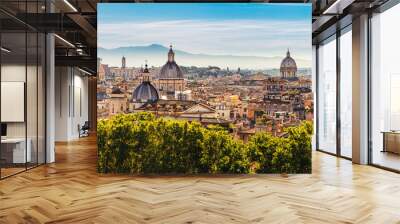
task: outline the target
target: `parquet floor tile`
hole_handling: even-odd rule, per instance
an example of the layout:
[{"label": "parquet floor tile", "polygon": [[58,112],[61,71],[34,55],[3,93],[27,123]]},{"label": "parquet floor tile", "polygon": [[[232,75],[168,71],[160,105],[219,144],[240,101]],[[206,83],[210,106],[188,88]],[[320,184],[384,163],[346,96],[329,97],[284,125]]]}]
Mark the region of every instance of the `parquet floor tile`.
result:
[{"label": "parquet floor tile", "polygon": [[101,175],[96,173],[96,138],[90,137],[67,144],[56,144],[56,163],[42,166],[18,175],[0,181],[0,223],[175,223],[319,223],[400,223],[400,175],[368,166],[355,165],[348,161],[318,152],[313,152],[313,175],[251,175],[147,176],[113,175]]}]

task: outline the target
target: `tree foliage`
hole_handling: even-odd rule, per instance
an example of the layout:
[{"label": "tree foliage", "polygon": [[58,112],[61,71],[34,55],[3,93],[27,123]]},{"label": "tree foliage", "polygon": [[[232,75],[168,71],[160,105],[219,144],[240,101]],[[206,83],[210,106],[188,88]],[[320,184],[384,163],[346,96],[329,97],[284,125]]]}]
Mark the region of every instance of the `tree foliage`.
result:
[{"label": "tree foliage", "polygon": [[135,174],[148,173],[282,173],[311,173],[311,145],[312,125],[308,121],[297,127],[286,128],[286,137],[275,137],[267,133],[258,133],[251,137],[248,143],[244,143],[230,135],[227,130],[214,126],[204,127],[199,123],[163,118],[156,118],[152,113],[139,113],[118,115],[106,120],[99,120],[97,133],[98,137],[98,171],[102,173],[131,173]]}]

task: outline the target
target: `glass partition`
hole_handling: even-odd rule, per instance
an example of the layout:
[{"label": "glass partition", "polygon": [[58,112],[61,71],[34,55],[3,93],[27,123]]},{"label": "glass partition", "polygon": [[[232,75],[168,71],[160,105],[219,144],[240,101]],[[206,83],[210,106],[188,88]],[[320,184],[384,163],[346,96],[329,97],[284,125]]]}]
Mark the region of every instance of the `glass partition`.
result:
[{"label": "glass partition", "polygon": [[27,32],[27,51],[28,55],[27,66],[26,104],[27,124],[27,150],[30,151],[30,159],[27,164],[27,168],[33,167],[37,165],[38,155],[38,141],[37,137],[38,127],[38,115],[37,106],[38,90],[37,86],[38,82],[38,47],[37,49],[38,41],[38,37],[37,33],[33,32]]},{"label": "glass partition", "polygon": [[4,33],[4,31],[1,35],[2,54],[1,59],[1,108],[1,123],[2,129],[1,146],[1,156],[2,166],[1,175],[4,177],[26,170],[26,162],[31,162],[31,151],[27,149],[26,134],[27,132],[25,107],[27,66],[26,65],[27,55],[26,40],[26,32],[16,32]]},{"label": "glass partition", "polygon": [[[1,179],[36,166],[45,162],[45,60],[46,56],[45,47],[46,42],[45,35],[32,27],[12,17],[11,15],[0,12],[0,49],[1,53],[0,62],[0,88],[1,92],[0,103],[1,138],[0,151],[0,177]],[[42,13],[44,1],[21,2],[15,3],[1,1],[0,6],[16,12],[22,14],[26,12],[31,13]]]}]

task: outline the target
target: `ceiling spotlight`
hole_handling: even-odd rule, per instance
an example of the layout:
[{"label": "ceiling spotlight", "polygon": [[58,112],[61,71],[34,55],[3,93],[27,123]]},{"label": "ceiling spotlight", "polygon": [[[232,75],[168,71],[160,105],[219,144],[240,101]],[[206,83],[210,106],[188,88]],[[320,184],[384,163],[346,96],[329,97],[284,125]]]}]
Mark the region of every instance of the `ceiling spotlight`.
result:
[{"label": "ceiling spotlight", "polygon": [[79,55],[83,55],[84,54],[83,49],[79,48],[77,48],[76,51],[78,54]]},{"label": "ceiling spotlight", "polygon": [[64,3],[68,5],[74,12],[78,12],[78,11],[68,0],[64,0]]},{"label": "ceiling spotlight", "polygon": [[7,53],[10,53],[12,51],[4,47],[1,47],[1,49],[0,47],[1,51],[3,51]]}]

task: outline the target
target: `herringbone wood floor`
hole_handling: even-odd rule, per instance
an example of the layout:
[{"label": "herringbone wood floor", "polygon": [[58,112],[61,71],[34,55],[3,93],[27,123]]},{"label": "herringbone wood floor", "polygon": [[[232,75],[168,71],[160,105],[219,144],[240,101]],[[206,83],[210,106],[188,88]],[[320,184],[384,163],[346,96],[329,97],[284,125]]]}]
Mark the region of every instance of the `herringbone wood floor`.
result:
[{"label": "herringbone wood floor", "polygon": [[40,167],[10,178],[0,181],[0,223],[180,223],[386,223],[400,223],[400,175],[367,166],[353,165],[348,161],[317,152],[313,154],[313,175],[296,175],[282,176],[278,175],[210,176],[161,176],[142,177],[122,175],[97,175],[96,170],[96,147],[94,137],[69,144],[58,144],[55,164]]}]

